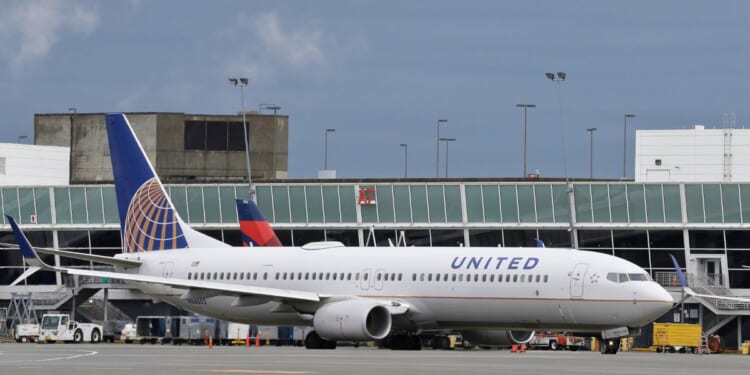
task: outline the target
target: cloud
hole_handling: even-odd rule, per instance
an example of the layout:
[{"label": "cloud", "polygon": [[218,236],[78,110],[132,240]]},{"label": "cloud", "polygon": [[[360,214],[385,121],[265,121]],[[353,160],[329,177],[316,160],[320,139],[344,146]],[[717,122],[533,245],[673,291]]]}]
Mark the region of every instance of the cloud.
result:
[{"label": "cloud", "polygon": [[81,6],[58,0],[33,0],[29,1],[19,1],[10,3],[6,10],[0,10],[0,57],[8,62],[12,69],[17,69],[30,62],[42,59],[48,55],[50,51],[61,39],[71,34],[89,35],[95,30],[98,23],[98,17],[96,13]]},{"label": "cloud", "polygon": [[255,28],[260,41],[266,48],[279,56],[286,62],[293,65],[304,65],[318,63],[322,63],[324,60],[321,44],[322,33],[318,31],[288,31],[283,29],[278,17],[276,14],[263,14],[254,20]]}]

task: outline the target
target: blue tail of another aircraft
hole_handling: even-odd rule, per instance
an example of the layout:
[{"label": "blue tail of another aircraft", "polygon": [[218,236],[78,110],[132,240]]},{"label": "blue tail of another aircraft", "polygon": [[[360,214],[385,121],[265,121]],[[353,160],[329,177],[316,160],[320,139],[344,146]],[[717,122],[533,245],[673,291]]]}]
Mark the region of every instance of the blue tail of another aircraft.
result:
[{"label": "blue tail of another aircraft", "polygon": [[270,225],[263,216],[256,204],[252,200],[240,199],[236,199],[236,202],[243,246],[283,246]]},{"label": "blue tail of another aircraft", "polygon": [[109,113],[105,115],[120,222],[123,248],[123,252],[140,252],[195,247],[228,246],[223,243],[193,230],[184,223],[175,209],[124,114],[120,113]]}]

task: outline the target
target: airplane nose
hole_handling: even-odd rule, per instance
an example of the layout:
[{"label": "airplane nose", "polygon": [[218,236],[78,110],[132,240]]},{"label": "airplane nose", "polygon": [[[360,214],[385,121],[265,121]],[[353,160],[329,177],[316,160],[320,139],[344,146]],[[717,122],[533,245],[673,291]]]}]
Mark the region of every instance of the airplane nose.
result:
[{"label": "airplane nose", "polygon": [[648,315],[651,315],[657,318],[670,310],[674,304],[674,300],[671,294],[664,288],[660,285],[652,281],[652,284],[644,295],[645,299],[652,302],[648,304]]}]

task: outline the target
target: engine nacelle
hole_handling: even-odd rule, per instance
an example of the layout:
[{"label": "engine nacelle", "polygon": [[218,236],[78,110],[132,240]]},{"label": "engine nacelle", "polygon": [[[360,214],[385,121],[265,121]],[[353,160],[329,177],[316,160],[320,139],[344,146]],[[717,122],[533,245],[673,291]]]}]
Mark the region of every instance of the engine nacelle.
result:
[{"label": "engine nacelle", "polygon": [[325,304],[314,313],[313,324],[316,333],[321,337],[327,340],[342,340],[365,341],[382,339],[388,335],[391,329],[392,319],[389,311],[384,305],[361,299],[353,299]]},{"label": "engine nacelle", "polygon": [[472,345],[503,346],[509,346],[515,344],[524,344],[529,342],[534,336],[535,332],[531,331],[496,330],[465,330],[467,331],[460,331],[464,339],[469,341]]}]

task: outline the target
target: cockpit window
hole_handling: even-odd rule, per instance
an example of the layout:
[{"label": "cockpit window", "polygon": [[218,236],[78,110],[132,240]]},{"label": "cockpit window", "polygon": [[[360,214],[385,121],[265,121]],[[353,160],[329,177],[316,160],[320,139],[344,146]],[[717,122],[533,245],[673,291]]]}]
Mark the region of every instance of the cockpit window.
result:
[{"label": "cockpit window", "polygon": [[649,281],[650,279],[648,274],[628,274],[630,280],[635,281]]},{"label": "cockpit window", "polygon": [[630,281],[649,281],[651,280],[648,274],[633,273],[629,274],[621,273],[607,273],[607,280],[617,283],[624,283]]}]

